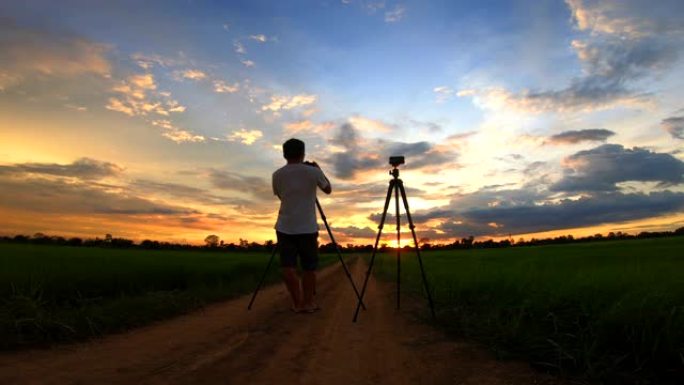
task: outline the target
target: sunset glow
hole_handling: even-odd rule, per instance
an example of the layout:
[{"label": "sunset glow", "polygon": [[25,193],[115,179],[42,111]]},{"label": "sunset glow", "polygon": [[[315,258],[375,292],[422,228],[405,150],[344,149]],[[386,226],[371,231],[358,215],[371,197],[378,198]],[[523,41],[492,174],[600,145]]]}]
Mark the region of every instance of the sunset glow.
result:
[{"label": "sunset glow", "polygon": [[[400,167],[419,238],[440,244],[470,236],[493,239],[668,230],[684,226],[684,34],[684,2],[598,1],[587,0],[495,2],[405,1],[239,1],[62,2],[28,1],[0,3],[0,235],[44,233],[67,236],[95,237],[110,233],[118,237],[200,243],[211,233],[228,242],[273,240],[278,201],[271,191],[271,173],[284,163],[280,147],[287,138],[298,137],[307,143],[307,159],[317,161],[332,181],[333,193],[319,198],[339,243],[373,243],[388,186],[389,155],[406,155],[406,164]],[[393,200],[381,243],[396,247]],[[403,216],[402,246],[413,243]]]}]

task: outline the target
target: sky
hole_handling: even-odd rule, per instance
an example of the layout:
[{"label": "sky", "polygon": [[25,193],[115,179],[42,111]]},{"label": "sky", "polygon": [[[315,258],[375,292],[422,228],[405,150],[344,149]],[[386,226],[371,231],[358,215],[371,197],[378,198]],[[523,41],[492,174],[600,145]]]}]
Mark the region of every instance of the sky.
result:
[{"label": "sky", "polygon": [[[419,239],[442,244],[471,235],[481,239],[671,230],[684,225],[684,14],[684,2],[677,0],[639,1],[539,0],[495,1],[157,1],[42,1],[0,2],[0,234],[37,233],[100,238],[109,233],[116,237],[198,243],[211,233],[227,242],[271,240],[279,203],[271,188],[271,173],[284,164],[281,143],[294,136],[307,142],[307,159],[318,162],[331,180],[334,194],[318,197],[339,243],[373,243],[388,186],[389,155],[404,155],[407,163],[400,168]],[[392,215],[384,229],[389,244],[395,230]]]}]

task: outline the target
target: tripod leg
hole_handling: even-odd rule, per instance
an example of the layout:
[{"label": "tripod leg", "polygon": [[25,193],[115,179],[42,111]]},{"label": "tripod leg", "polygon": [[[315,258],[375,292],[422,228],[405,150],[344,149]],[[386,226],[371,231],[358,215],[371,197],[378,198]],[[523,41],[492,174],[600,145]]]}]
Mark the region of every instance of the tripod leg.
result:
[{"label": "tripod leg", "polygon": [[249,310],[251,310],[253,304],[257,295],[257,294],[264,282],[271,265],[274,259],[276,253],[278,249],[278,245],[276,244],[273,249],[270,259],[256,288],[251,299],[247,308]]},{"label": "tripod leg", "polygon": [[400,294],[401,272],[401,242],[400,223],[401,219],[400,215],[399,190],[399,184],[395,182],[395,202],[396,224],[396,236],[397,242],[396,257],[397,261],[396,291],[396,307],[398,311],[400,308]]},{"label": "tripod leg", "polygon": [[358,317],[359,312],[363,297],[364,297],[368,282],[372,269],[376,255],[379,241],[381,235],[390,201],[392,192],[394,187],[394,180],[390,180],[389,186],[380,223],[378,227],[378,234],[377,234],[370,262],[365,276],[364,283],[362,287],[360,298],[355,311],[353,319],[353,322],[356,322]]},{"label": "tripod leg", "polygon": [[351,284],[356,295],[358,301],[360,301],[362,306],[365,311],[366,309],[365,304],[363,303],[360,295],[346,264],[343,259],[339,246],[336,241],[329,225],[326,217],[320,204],[318,200],[316,200],[316,204],[321,218],[324,223],[327,230],[328,235],[335,247],[340,262],[343,268],[345,273]]},{"label": "tripod leg", "polygon": [[407,217],[412,234],[414,242],[415,248],[419,263],[422,279],[427,296],[431,312],[433,319],[437,319],[436,318],[433,301],[428,282],[426,276],[420,251],[414,225],[410,214],[409,207],[404,186],[402,181],[399,181],[398,187],[401,191],[402,198]]}]

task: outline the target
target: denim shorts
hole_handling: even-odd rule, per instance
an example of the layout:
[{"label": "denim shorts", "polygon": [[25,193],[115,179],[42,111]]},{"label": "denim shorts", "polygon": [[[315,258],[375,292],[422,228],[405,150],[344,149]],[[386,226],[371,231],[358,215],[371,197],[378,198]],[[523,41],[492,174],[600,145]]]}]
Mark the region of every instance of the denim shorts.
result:
[{"label": "denim shorts", "polygon": [[318,232],[306,234],[286,234],[277,231],[277,240],[280,253],[281,267],[286,267],[293,268],[297,266],[297,257],[299,257],[302,269],[306,271],[315,271],[318,265]]}]

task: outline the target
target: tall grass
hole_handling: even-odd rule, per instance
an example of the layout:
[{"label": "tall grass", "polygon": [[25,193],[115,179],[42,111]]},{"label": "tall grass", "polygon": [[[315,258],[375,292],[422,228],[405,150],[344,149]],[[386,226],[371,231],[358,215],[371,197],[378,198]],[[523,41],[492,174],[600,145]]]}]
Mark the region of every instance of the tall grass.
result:
[{"label": "tall grass", "polygon": [[[502,357],[524,357],[537,366],[554,372],[606,383],[684,383],[684,237],[501,249],[424,252],[424,262],[438,311],[438,323],[449,332],[484,342]],[[411,252],[402,256],[404,286],[416,294],[423,294],[417,261]],[[379,259],[377,273],[383,277],[394,279],[395,265],[394,256],[389,254]]]},{"label": "tall grass", "polygon": [[[0,244],[0,349],[8,349],[81,339],[127,329],[191,310],[210,302],[228,298],[251,291],[261,276],[270,255],[261,253],[224,253],[193,251],[157,251],[130,249],[111,249],[59,246]],[[280,277],[277,260],[270,269],[267,284],[277,281]],[[322,264],[333,262],[333,257],[322,257]]]}]

